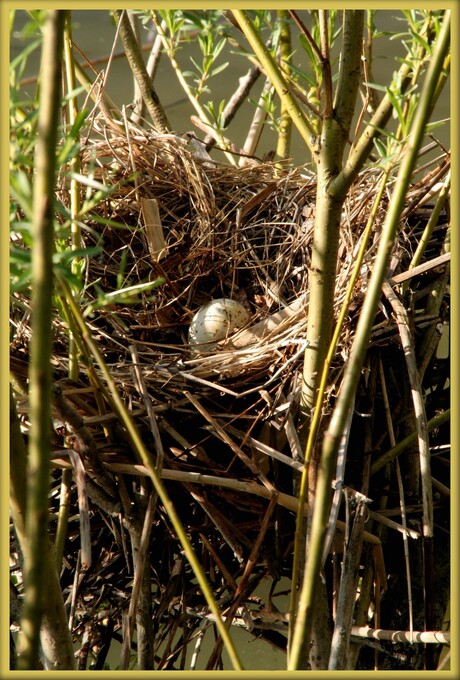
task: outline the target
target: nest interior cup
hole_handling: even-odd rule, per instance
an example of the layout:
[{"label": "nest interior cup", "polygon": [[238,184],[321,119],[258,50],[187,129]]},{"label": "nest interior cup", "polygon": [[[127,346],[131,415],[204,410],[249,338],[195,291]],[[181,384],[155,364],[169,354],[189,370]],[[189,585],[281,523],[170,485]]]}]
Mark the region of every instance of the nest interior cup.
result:
[{"label": "nest interior cup", "polygon": [[250,318],[247,310],[238,302],[229,298],[219,298],[212,301],[201,307],[194,316],[190,325],[188,334],[189,344],[194,350],[201,351],[207,351],[213,349],[216,344],[247,324]]}]

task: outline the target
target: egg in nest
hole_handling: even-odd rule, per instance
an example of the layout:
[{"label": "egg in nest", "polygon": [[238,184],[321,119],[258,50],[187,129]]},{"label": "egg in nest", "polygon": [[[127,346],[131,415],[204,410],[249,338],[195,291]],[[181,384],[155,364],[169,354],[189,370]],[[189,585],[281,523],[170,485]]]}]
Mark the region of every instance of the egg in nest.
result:
[{"label": "egg in nest", "polygon": [[190,346],[197,351],[209,351],[213,349],[219,341],[223,340],[248,323],[250,317],[248,311],[239,303],[234,300],[227,298],[222,298],[213,300],[200,308],[194,316],[191,322],[188,333],[188,338]]}]

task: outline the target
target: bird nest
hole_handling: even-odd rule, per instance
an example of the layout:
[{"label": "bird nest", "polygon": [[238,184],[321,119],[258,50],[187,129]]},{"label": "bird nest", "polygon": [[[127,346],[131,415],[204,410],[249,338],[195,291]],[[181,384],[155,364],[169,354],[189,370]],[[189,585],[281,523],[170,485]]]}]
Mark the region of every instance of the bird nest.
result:
[{"label": "bird nest", "polygon": [[[252,558],[238,601],[243,606],[243,621],[254,610],[267,612],[271,605],[251,595],[258,582],[268,573],[275,579],[290,572],[296,502],[292,478],[301,468],[302,450],[296,428],[308,312],[309,270],[315,214],[315,177],[307,170],[268,162],[237,167],[199,157],[190,138],[131,129],[94,136],[82,149],[82,174],[88,178],[88,193],[103,195],[82,226],[84,246],[98,246],[99,252],[86,260],[82,306],[88,329],[147,448],[161,456],[161,475],[221,605],[233,603],[238,581]],[[90,623],[94,649],[107,634],[106,617],[110,616],[112,638],[123,626],[123,615],[129,604],[136,549],[127,547],[126,531],[136,533],[150,490],[147,471],[134,455],[130,441],[109,396],[101,397],[96,385],[107,385],[96,364],[81,359],[79,381],[69,380],[69,333],[65,321],[57,314],[53,322],[54,341],[55,417],[53,504],[58,508],[59,468],[72,467],[68,447],[81,453],[89,476],[86,489],[91,502],[90,535],[92,562],[79,583],[73,631],[80,634]],[[204,603],[163,507],[158,505],[150,540],[153,621],[163,624],[158,667],[171,668],[179,649],[174,642],[175,621],[188,619],[189,634],[205,615]],[[347,198],[342,215],[334,313],[341,307],[375,196],[377,170],[363,170]],[[199,353],[188,343],[187,330],[195,312],[214,298],[233,298],[249,311],[250,322],[211,351]],[[332,365],[328,398],[333,398],[352,340],[354,327],[375,255],[387,203],[384,197],[377,213],[373,230]],[[391,275],[404,273],[427,219],[422,208],[427,186],[426,177],[411,193],[394,252]],[[11,352],[12,370],[26,379],[29,331],[28,301],[11,310],[14,335]],[[72,518],[65,546],[62,582],[71,599],[82,527]],[[397,326],[382,311],[375,324],[370,344],[390,345]],[[438,257],[446,225],[433,238],[424,258]],[[285,632],[286,621],[259,623],[258,634],[269,637],[279,627]],[[18,410],[27,431],[27,397],[18,398]],[[63,204],[69,204],[67,183],[63,177],[58,190]],[[72,490],[75,503],[80,491]]]},{"label": "bird nest", "polygon": [[[316,182],[314,176],[301,169],[293,170],[271,163],[239,167],[198,159],[186,138],[172,135],[149,135],[141,133],[90,142],[83,152],[83,172],[112,191],[97,209],[106,226],[86,221],[85,243],[103,246],[101,255],[88,261],[86,279],[107,293],[158,280],[162,282],[153,294],[143,294],[134,304],[120,302],[97,309],[89,321],[117,377],[127,380],[130,370],[128,345],[136,345],[147,385],[166,398],[175,398],[187,384],[225,391],[228,382],[232,394],[244,393],[252,387],[260,388],[276,374],[280,376],[304,348],[308,302],[308,274],[314,223]],[[246,328],[213,351],[198,355],[188,346],[187,329],[196,310],[214,298],[231,298],[244,304],[252,319]],[[342,234],[337,275],[335,309],[341,306],[373,198],[371,189],[376,176],[373,172],[362,175],[346,206],[341,227]],[[374,243],[370,246],[364,263],[371,268],[378,230],[385,208],[384,201],[377,217]],[[343,350],[346,354],[350,338],[347,328],[342,336]],[[362,282],[355,287],[354,300],[361,299]],[[93,293],[88,287],[89,303]]]}]

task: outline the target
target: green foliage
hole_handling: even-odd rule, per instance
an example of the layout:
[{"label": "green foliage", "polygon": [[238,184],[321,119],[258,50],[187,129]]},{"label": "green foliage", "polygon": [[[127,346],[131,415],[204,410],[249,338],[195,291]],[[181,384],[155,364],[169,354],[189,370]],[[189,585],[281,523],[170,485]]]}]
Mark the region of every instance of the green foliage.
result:
[{"label": "green foliage", "polygon": [[221,63],[217,63],[218,57],[227,45],[226,37],[221,37],[222,29],[222,20],[221,11],[214,10],[198,12],[194,11],[172,10],[161,10],[157,13],[165,22],[167,28],[170,54],[175,55],[184,44],[189,44],[192,40],[196,40],[201,52],[201,63],[190,55],[189,60],[195,68],[191,70],[183,69],[183,76],[193,82],[192,91],[198,100],[203,93],[210,93],[208,80],[223,72],[228,67],[228,61]]},{"label": "green foliage", "polygon": [[[94,285],[97,295],[96,301],[90,303],[85,307],[84,316],[90,316],[98,309],[116,304],[129,305],[139,303],[141,295],[149,292],[164,284],[167,280],[163,277],[157,277],[154,281],[128,286],[121,287],[114,291],[107,293],[95,281]],[[145,304],[155,300],[155,296],[149,296],[144,299]],[[118,282],[121,279],[120,272],[118,276]]]},{"label": "green foliage", "polygon": [[168,10],[159,10],[158,14],[160,15],[161,20],[165,22],[167,30],[171,39],[171,44],[176,50],[180,44],[180,40],[181,32],[185,22],[182,11]]},{"label": "green foliage", "polygon": [[[32,213],[34,153],[37,130],[38,106],[38,86],[32,98],[27,98],[21,90],[21,80],[29,59],[41,45],[43,23],[46,12],[29,12],[30,19],[21,31],[21,35],[26,38],[35,37],[10,63],[10,127],[11,133],[10,156],[10,265],[11,293],[30,294],[31,268],[31,250],[34,246],[31,228]],[[101,236],[96,235],[86,223],[94,220],[102,224],[109,224],[113,228],[126,229],[125,225],[120,224],[96,214],[98,207],[120,188],[117,184],[106,185],[96,180],[91,169],[83,175],[69,170],[70,162],[79,156],[81,148],[80,138],[88,126],[88,110],[82,110],[77,113],[74,124],[69,128],[64,122],[58,131],[60,140],[57,150],[57,172],[69,182],[75,180],[81,189],[82,199],[78,213],[71,218],[69,208],[60,196],[56,197],[55,207],[56,213],[53,264],[55,272],[65,279],[74,292],[80,294],[86,290],[81,277],[85,271],[87,259],[101,254],[103,245]],[[74,248],[71,243],[71,227],[72,221],[84,232],[90,230],[99,242],[97,246]],[[157,283],[148,283],[137,293],[123,294],[123,291],[105,304],[113,304],[115,300],[135,300],[139,292],[144,292],[156,287]],[[63,98],[62,104],[79,93],[80,88]],[[98,305],[103,307],[103,292],[98,292]],[[132,181],[132,176],[124,181]]]},{"label": "green foliage", "polygon": [[281,121],[279,115],[279,103],[272,88],[261,93],[261,97],[256,101],[250,97],[249,100],[251,102],[256,106],[264,111],[267,117],[265,123],[267,126],[276,131],[280,131]]}]

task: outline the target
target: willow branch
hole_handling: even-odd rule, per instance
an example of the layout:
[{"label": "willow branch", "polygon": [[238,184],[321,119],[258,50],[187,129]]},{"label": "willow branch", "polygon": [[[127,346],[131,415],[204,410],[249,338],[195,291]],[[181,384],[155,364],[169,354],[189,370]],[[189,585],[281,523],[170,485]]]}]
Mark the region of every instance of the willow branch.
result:
[{"label": "willow branch", "polygon": [[53,288],[54,197],[56,165],[56,149],[61,95],[60,90],[61,63],[65,11],[49,11],[45,26],[41,67],[41,89],[35,161],[33,212],[32,285],[32,304],[33,310],[30,371],[30,417],[31,421],[28,466],[26,533],[24,560],[25,597],[21,624],[22,634],[20,641],[18,666],[19,670],[32,670],[40,668],[39,655],[40,630],[44,606],[44,585],[49,561],[45,547],[48,542],[48,499],[50,466],[49,455],[51,435],[50,431],[51,373],[50,359],[52,346],[51,329],[51,312]]},{"label": "willow branch", "polygon": [[171,127],[152,82],[148,74],[142,55],[137,42],[126,10],[116,10],[114,13],[119,23],[120,34],[128,61],[139,88],[140,93],[155,126],[160,133],[165,133],[170,131]]}]

